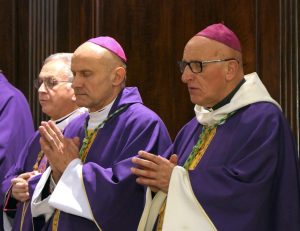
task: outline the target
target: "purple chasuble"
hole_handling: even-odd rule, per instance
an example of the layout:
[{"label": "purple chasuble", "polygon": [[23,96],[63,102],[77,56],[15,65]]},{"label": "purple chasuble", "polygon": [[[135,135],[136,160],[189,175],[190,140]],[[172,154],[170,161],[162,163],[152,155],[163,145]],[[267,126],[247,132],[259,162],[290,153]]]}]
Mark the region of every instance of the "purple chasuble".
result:
[{"label": "purple chasuble", "polygon": [[[127,230],[136,230],[143,210],[145,192],[144,188],[135,182],[136,178],[130,171],[130,167],[132,167],[131,158],[137,155],[139,150],[145,150],[152,153],[163,153],[172,144],[167,130],[164,124],[158,116],[152,111],[143,105],[139,92],[136,87],[129,87],[124,89],[119,95],[113,105],[109,114],[110,114],[127,104],[131,105],[119,114],[113,117],[99,130],[95,139],[88,153],[82,172],[84,185],[89,203],[91,207],[93,215],[102,230],[112,231]],[[61,211],[58,223],[58,230],[98,230],[94,222],[85,218],[66,213]],[[85,115],[79,118],[68,126],[65,130],[65,136],[71,138],[76,136],[80,137],[81,143],[84,137],[84,127],[87,116]],[[43,229],[51,230],[52,226],[53,216]],[[74,182],[74,184],[81,184],[81,182]]]},{"label": "purple chasuble", "polygon": [[[22,158],[19,158],[14,167],[9,171],[1,185],[2,190],[8,194],[4,201],[4,206],[5,212],[14,216],[13,230],[20,230],[21,215],[22,216],[23,203],[19,203],[14,199],[10,197],[11,179],[23,173],[33,171],[33,167],[37,159],[37,157],[40,151],[40,142],[39,144],[40,135],[38,130],[34,135],[26,144],[23,149],[21,153]],[[32,221],[31,217],[30,206],[29,206],[26,212],[26,219],[24,219],[23,230],[32,230]],[[13,212],[16,215],[12,215]],[[32,195],[30,193],[30,198]]]},{"label": "purple chasuble", "polygon": [[[252,104],[239,110],[223,124],[218,126],[216,133],[198,165],[194,170],[189,170],[189,176],[194,194],[217,229],[224,231],[280,231],[284,230],[295,231],[300,231],[300,189],[297,153],[295,143],[288,124],[281,111],[274,104],[260,102]],[[179,157],[179,165],[183,165],[197,141],[202,128],[195,117],[181,129],[174,142],[173,150],[167,153],[177,153]]]},{"label": "purple chasuble", "polygon": [[[4,75],[0,72],[0,128],[1,132],[0,139],[0,181],[2,184],[4,177],[11,168],[12,168],[21,152],[22,149],[27,141],[34,133],[34,129],[32,117],[28,103],[26,99],[22,93],[8,82]],[[3,229],[3,217],[2,215],[3,203],[5,192],[1,187],[0,198],[0,206],[1,210],[0,217],[0,230]]]}]

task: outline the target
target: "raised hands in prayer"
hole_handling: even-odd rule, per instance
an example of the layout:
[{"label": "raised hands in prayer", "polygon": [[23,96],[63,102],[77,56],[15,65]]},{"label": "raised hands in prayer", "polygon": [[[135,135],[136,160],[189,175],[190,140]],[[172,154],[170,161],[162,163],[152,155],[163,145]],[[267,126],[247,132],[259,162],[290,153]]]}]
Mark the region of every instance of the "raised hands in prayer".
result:
[{"label": "raised hands in prayer", "polygon": [[132,162],[138,166],[136,167],[132,167],[131,172],[137,176],[136,182],[142,185],[149,186],[152,191],[156,191],[160,190],[167,193],[172,172],[173,168],[177,165],[177,155],[175,154],[172,155],[169,160],[163,157],[156,155],[143,151],[139,151],[138,157],[132,158]]},{"label": "raised hands in prayer", "polygon": [[65,138],[59,128],[55,125],[53,121],[46,122],[42,122],[39,129],[41,136],[40,140],[41,148],[45,155],[46,155],[52,169],[52,177],[56,183],[60,178],[66,168],[71,161],[79,157],[79,146],[80,142],[78,137],[72,138],[74,139]]}]

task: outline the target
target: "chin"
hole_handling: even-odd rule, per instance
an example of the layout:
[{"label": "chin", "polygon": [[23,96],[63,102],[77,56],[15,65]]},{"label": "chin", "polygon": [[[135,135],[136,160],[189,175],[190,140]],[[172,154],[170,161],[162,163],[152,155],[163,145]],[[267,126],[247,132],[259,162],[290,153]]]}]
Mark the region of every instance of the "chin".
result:
[{"label": "chin", "polygon": [[201,105],[201,103],[198,98],[198,101],[197,98],[196,98],[192,96],[191,95],[190,100],[193,104]]},{"label": "chin", "polygon": [[41,106],[41,109],[43,113],[46,113],[48,111],[46,106]]},{"label": "chin", "polygon": [[85,102],[84,101],[77,98],[76,97],[76,101],[75,102],[77,106],[82,107],[86,107],[87,106]]}]

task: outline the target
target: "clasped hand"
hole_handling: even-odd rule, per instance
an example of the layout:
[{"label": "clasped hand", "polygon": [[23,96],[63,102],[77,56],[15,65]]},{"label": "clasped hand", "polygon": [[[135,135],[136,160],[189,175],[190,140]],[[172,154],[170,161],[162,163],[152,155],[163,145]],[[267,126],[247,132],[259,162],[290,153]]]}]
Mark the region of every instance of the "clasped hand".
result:
[{"label": "clasped hand", "polygon": [[12,196],[17,200],[23,202],[27,201],[29,198],[28,180],[33,176],[39,173],[35,171],[31,172],[28,172],[21,174],[17,177],[16,177],[11,180],[12,186]]},{"label": "clasped hand", "polygon": [[47,157],[52,170],[52,177],[56,183],[60,178],[66,168],[71,161],[79,157],[79,146],[80,142],[78,137],[71,139],[65,138],[62,133],[52,120],[47,122],[42,122],[40,128],[39,126],[39,131],[41,136],[40,141],[41,149]]},{"label": "clasped hand", "polygon": [[138,176],[136,182],[142,185],[145,185],[150,187],[152,191],[156,191],[160,190],[167,193],[171,176],[173,169],[177,164],[177,155],[175,154],[172,155],[169,160],[163,157],[159,156],[143,151],[139,151],[138,157],[132,158],[132,162],[138,166],[136,167],[132,167],[131,170],[132,173]]}]

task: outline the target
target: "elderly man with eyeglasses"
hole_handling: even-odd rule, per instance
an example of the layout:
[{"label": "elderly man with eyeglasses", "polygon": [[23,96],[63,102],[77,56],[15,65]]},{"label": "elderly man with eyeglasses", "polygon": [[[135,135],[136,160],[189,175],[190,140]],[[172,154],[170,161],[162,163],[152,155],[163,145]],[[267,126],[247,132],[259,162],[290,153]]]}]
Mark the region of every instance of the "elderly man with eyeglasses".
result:
[{"label": "elderly man with eyeglasses", "polygon": [[[204,29],[189,40],[184,49],[183,58],[179,63],[182,74],[182,81],[187,85],[191,100],[195,105],[195,117],[183,127],[174,141],[173,148],[163,155],[164,157],[141,151],[138,158],[132,158],[137,167],[132,168],[132,172],[138,176],[137,183],[148,186],[146,206],[138,230],[191,231],[208,230],[236,231],[299,230],[300,224],[299,175],[296,146],[288,124],[278,104],[272,99],[256,73],[244,75],[243,71],[241,47],[237,36],[223,24],[214,24]],[[151,190],[157,193],[152,199]]]},{"label": "elderly man with eyeglasses", "polygon": [[[3,191],[7,191],[4,210],[5,226],[5,230],[10,230],[10,225],[15,230],[32,230],[32,219],[30,209],[30,198],[28,186],[28,182],[32,177],[45,171],[49,164],[46,157],[42,151],[39,143],[40,135],[38,130],[33,137],[26,144],[15,166],[6,176],[1,186]],[[33,84],[38,90],[39,101],[43,112],[50,117],[53,122],[57,125],[59,129],[63,131],[66,126],[75,118],[86,111],[86,108],[80,108],[76,105],[74,91],[71,87],[71,83],[73,79],[73,75],[70,68],[72,53],[57,53],[48,57],[45,61],[38,77]]]}]

